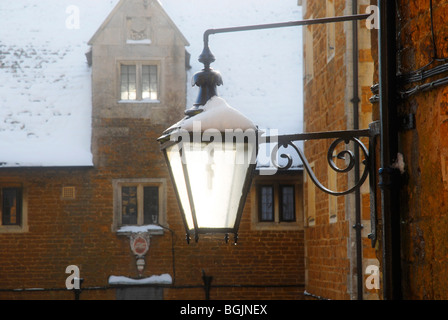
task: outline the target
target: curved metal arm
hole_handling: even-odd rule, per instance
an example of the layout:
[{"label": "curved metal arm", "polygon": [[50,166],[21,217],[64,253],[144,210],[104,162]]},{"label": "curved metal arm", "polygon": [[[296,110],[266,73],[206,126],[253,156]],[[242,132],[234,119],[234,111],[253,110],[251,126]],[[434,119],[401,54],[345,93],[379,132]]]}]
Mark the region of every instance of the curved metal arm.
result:
[{"label": "curved metal arm", "polygon": [[369,173],[369,152],[363,143],[357,137],[348,137],[344,138],[338,138],[331,144],[327,154],[327,160],[331,168],[337,172],[342,173],[350,172],[355,166],[355,162],[360,159],[355,159],[354,153],[349,150],[344,150],[335,155],[339,159],[343,159],[348,160],[348,164],[343,168],[338,167],[333,160],[333,154],[336,148],[336,146],[342,142],[349,144],[351,140],[361,149],[365,157],[363,163],[365,167],[362,175],[358,182],[357,180],[354,186],[344,191],[339,191],[331,190],[326,187],[317,179],[302,150],[295,145],[293,141],[289,141],[277,144],[274,148],[271,154],[271,161],[277,169],[284,170],[291,168],[293,161],[290,154],[280,153],[280,157],[288,160],[286,165],[282,166],[277,163],[276,156],[280,150],[279,145],[284,148],[291,146],[297,153],[302,161],[304,167],[314,184],[321,190],[329,194],[336,196],[340,196],[348,194],[359,188],[365,181]]}]

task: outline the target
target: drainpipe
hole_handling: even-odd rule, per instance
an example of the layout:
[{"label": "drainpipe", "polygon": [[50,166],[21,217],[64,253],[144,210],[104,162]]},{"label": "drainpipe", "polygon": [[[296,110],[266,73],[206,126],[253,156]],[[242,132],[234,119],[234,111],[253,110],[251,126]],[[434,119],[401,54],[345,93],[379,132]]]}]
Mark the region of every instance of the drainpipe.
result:
[{"label": "drainpipe", "polygon": [[[357,282],[357,300],[363,300],[363,288],[362,255],[362,246],[361,231],[363,227],[361,223],[361,200],[360,189],[358,188],[355,192],[355,225],[352,227],[355,229],[356,247]],[[353,129],[359,129],[359,106],[360,98],[359,100],[358,65],[358,21],[352,21],[352,52],[353,92],[353,96],[352,100],[353,106]],[[356,162],[354,171],[355,181],[359,181],[360,169],[359,162]],[[352,15],[358,15],[358,0],[352,0]],[[359,159],[359,148],[355,145],[355,159]]]},{"label": "drainpipe", "polygon": [[379,47],[379,81],[381,136],[379,183],[381,191],[382,244],[383,299],[389,300],[402,298],[401,283],[401,273],[399,207],[399,192],[396,181],[397,172],[391,167],[398,152],[398,126],[395,93],[396,74],[395,39],[395,16],[396,12],[395,1],[387,0],[378,0],[380,14]]}]

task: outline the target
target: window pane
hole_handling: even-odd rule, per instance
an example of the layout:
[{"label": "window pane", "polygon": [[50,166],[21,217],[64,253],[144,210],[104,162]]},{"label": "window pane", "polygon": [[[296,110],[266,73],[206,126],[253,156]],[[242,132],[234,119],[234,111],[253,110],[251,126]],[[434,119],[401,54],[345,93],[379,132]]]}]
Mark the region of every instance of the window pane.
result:
[{"label": "window pane", "polygon": [[158,187],[154,186],[146,186],[148,187],[144,187],[144,224],[157,224],[158,222],[159,206],[159,191]]},{"label": "window pane", "polygon": [[121,65],[121,99],[124,100],[135,100],[137,96],[136,93],[136,66],[134,65]]},{"label": "window pane", "polygon": [[133,186],[129,187],[122,187],[122,225],[133,225],[137,224],[138,205],[137,204],[137,186]]},{"label": "window pane", "polygon": [[142,99],[158,100],[158,91],[157,70],[157,66],[153,65],[143,65],[142,68]]},{"label": "window pane", "polygon": [[21,207],[22,199],[21,192],[21,188],[4,188],[2,191],[2,225],[21,225],[21,214],[22,216]]},{"label": "window pane", "polygon": [[260,221],[274,221],[274,190],[273,186],[260,186],[259,193],[259,213]]},{"label": "window pane", "polygon": [[280,186],[280,220],[283,221],[295,221],[295,207],[294,186]]}]

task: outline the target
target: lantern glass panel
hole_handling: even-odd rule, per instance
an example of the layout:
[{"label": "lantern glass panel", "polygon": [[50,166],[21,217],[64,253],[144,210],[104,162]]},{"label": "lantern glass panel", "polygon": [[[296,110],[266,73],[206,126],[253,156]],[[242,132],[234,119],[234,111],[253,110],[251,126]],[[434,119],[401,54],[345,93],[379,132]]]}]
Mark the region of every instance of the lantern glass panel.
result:
[{"label": "lantern glass panel", "polygon": [[191,209],[184,173],[182,161],[180,153],[180,144],[175,144],[166,148],[166,152],[172,173],[173,178],[176,186],[180,202],[184,212],[187,225],[187,228],[190,230],[194,229],[193,219]]},{"label": "lantern glass panel", "polygon": [[[193,213],[196,217],[198,230],[223,229],[230,231],[234,229],[239,207],[242,200],[246,178],[249,167],[255,160],[255,144],[240,142],[194,142],[186,141],[170,146],[166,150],[181,204],[183,208],[188,230],[194,230],[194,222]],[[191,199],[189,199],[189,187]]]},{"label": "lantern glass panel", "polygon": [[246,174],[252,158],[249,156],[253,151],[253,145],[245,143],[223,143],[219,142],[199,143],[191,142],[193,143],[184,143],[184,152],[185,158],[197,221],[199,229],[215,228],[233,229],[235,224],[246,178]]}]

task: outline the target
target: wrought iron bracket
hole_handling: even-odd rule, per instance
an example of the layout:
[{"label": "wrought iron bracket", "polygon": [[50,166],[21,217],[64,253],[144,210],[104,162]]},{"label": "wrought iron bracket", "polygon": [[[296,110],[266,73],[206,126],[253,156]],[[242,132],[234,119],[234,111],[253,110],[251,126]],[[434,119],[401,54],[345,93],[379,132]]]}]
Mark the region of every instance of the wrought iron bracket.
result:
[{"label": "wrought iron bracket", "polygon": [[[265,142],[275,144],[271,156],[272,164],[279,170],[286,170],[291,168],[293,161],[291,156],[286,153],[280,153],[280,148],[292,147],[300,158],[310,178],[319,189],[333,196],[340,196],[349,194],[359,189],[370,175],[370,188],[372,232],[369,236],[372,240],[372,247],[376,240],[376,209],[375,158],[375,137],[380,134],[380,124],[378,120],[370,124],[368,129],[306,133],[268,137],[264,137]],[[204,48],[198,60],[204,65],[204,69],[197,73],[193,77],[192,85],[196,85],[201,88],[198,99],[192,108],[185,112],[188,117],[202,112],[201,108],[211,96],[216,95],[216,87],[223,84],[221,74],[209,66],[216,60],[209,47],[209,35],[244,31],[290,27],[363,20],[370,18],[370,14],[360,14],[285,22],[277,23],[213,29],[206,30],[203,36]],[[356,173],[354,185],[345,190],[340,191],[327,188],[316,177],[303,152],[294,142],[321,139],[333,139],[327,153],[327,160],[330,167],[338,173],[358,172],[360,158],[364,157],[361,162],[364,166],[361,174]],[[354,143],[353,150],[346,148],[334,155],[338,146],[343,143]],[[288,161],[286,165],[282,166],[277,163],[277,154]],[[334,158],[345,160],[345,167],[340,167],[335,163]],[[369,139],[368,146],[360,139]],[[191,236],[187,233],[187,243]],[[235,244],[237,240],[237,234],[235,234]],[[228,240],[228,235],[226,235],[226,243]],[[357,99],[351,102],[359,102]]]},{"label": "wrought iron bracket", "polygon": [[[291,169],[293,162],[292,155],[282,150],[291,147],[298,155],[310,179],[320,190],[333,196],[341,196],[349,194],[360,188],[369,176],[370,192],[371,230],[369,237],[374,247],[376,240],[376,176],[375,164],[376,136],[380,135],[380,121],[375,121],[370,124],[368,129],[337,131],[306,133],[287,135],[283,135],[272,137],[266,137],[266,143],[276,143],[271,154],[271,162],[279,171]],[[294,143],[298,141],[318,140],[331,139],[333,140],[327,152],[327,161],[330,168],[338,173],[348,173],[352,171],[356,168],[355,163],[359,162],[365,167],[360,170],[359,180],[355,181],[345,190],[332,190],[322,184],[316,176],[307,159],[304,152]],[[346,148],[336,153],[336,147],[343,143],[347,145],[352,142],[354,143],[354,148],[359,148],[362,152],[356,153]],[[345,160],[345,167],[340,167],[334,162],[334,158]],[[277,162],[278,157],[288,160],[286,165],[281,165]],[[362,141],[363,138],[368,139],[368,144]],[[355,155],[360,155],[357,159]]]}]

